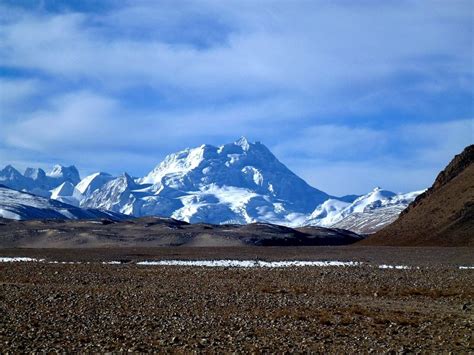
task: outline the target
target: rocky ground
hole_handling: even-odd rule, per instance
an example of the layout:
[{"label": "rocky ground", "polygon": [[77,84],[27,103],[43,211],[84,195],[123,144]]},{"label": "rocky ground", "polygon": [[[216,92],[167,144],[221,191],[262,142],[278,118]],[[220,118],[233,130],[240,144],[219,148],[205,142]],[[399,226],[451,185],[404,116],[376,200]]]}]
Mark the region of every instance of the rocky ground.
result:
[{"label": "rocky ground", "polygon": [[[63,351],[155,351],[188,352],[195,350],[206,352],[258,352],[309,351],[332,352],[465,352],[474,351],[474,270],[460,270],[455,263],[472,261],[472,253],[464,249],[425,250],[404,249],[352,249],[353,256],[367,261],[360,267],[307,267],[276,269],[248,269],[153,266],[140,266],[133,263],[134,257],[141,260],[146,252],[127,251],[128,263],[117,265],[105,265],[101,263],[98,250],[88,255],[76,253],[80,258],[90,260],[88,264],[53,264],[42,262],[0,263],[0,352]],[[308,260],[311,250],[314,260],[346,260],[351,249],[311,249],[299,253]],[[396,258],[398,252],[400,260],[413,265],[420,260],[420,268],[398,270],[377,268],[384,254]],[[172,249],[148,254],[158,259],[177,257],[190,258],[194,248],[180,252]],[[257,249],[253,254],[269,259],[281,258],[282,249]],[[0,256],[26,254],[28,250],[12,251],[0,250]],[[201,251],[196,257],[206,255],[227,256],[215,250]],[[230,257],[246,257],[253,252],[244,250]],[[288,259],[295,259],[298,252],[289,248]],[[49,260],[54,256],[42,251]],[[64,253],[71,259],[73,251]]]}]

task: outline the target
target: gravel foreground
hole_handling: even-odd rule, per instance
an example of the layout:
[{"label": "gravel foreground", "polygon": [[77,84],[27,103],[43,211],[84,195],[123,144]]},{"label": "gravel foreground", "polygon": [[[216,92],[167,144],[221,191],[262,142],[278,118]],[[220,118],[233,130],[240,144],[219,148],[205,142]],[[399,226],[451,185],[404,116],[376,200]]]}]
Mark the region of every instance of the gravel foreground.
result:
[{"label": "gravel foreground", "polygon": [[83,351],[208,352],[212,353],[233,352],[377,352],[405,353],[422,351],[435,352],[474,352],[474,270],[463,270],[445,265],[432,265],[406,270],[381,269],[370,265],[355,267],[305,267],[278,269],[254,269],[165,266],[140,266],[133,264],[105,265],[93,260],[90,264],[0,263],[0,353],[9,353],[45,351]]}]

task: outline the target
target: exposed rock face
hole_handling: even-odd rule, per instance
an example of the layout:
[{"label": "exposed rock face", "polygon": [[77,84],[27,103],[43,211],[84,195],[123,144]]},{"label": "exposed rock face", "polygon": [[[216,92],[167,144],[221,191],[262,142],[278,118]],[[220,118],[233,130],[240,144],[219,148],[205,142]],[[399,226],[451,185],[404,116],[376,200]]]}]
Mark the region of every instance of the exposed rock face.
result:
[{"label": "exposed rock face", "polygon": [[369,238],[363,242],[369,244],[392,245],[434,245],[457,246],[474,246],[474,145],[470,145],[460,154],[455,156],[445,169],[440,172],[432,186],[427,191],[416,198],[401,214],[395,222]]}]

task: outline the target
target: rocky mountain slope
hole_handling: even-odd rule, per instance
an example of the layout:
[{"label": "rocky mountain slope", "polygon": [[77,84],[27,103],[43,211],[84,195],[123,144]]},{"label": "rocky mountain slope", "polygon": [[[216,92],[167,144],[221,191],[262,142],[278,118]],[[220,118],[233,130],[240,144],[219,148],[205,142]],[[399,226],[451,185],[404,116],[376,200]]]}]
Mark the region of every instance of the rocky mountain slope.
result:
[{"label": "rocky mountain slope", "polygon": [[134,216],[163,216],[194,223],[200,222],[218,224],[263,222],[291,226],[342,226],[360,233],[372,232],[395,219],[400,211],[410,203],[417,193],[399,195],[378,188],[365,196],[334,197],[309,185],[291,171],[272,154],[269,149],[259,142],[252,143],[242,138],[234,142],[220,146],[205,145],[171,154],[144,177],[134,179],[126,173],[116,177],[101,172],[90,175],[80,181],[77,168],[56,166],[48,175],[41,169],[27,169],[23,175],[10,166],[0,171],[0,182],[15,189],[22,190],[84,208],[102,209]]},{"label": "rocky mountain slope", "polygon": [[432,186],[424,193],[418,196],[400,215],[396,221],[366,240],[364,243],[382,245],[438,245],[461,246],[474,246],[474,144],[465,148],[463,152],[455,157],[444,170],[440,172]]},{"label": "rocky mountain slope", "polygon": [[0,218],[18,220],[41,219],[99,219],[104,218],[117,220],[121,220],[128,217],[121,214],[108,211],[103,211],[95,209],[85,209],[72,206],[58,201],[35,195],[11,189],[0,184]]}]

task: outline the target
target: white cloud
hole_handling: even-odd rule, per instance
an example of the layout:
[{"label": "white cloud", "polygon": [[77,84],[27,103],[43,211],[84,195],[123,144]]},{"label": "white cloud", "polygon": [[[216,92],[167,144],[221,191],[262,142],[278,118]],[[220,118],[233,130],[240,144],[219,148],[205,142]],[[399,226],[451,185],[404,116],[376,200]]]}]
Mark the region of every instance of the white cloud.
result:
[{"label": "white cloud", "polygon": [[[250,107],[237,104],[229,104],[222,107],[203,109],[184,109],[165,112],[152,112],[145,110],[128,111],[118,100],[111,97],[87,91],[78,91],[55,97],[50,101],[44,103],[44,109],[26,114],[22,120],[9,122],[4,128],[5,142],[13,147],[53,153],[62,150],[72,150],[119,149],[142,150],[165,149],[171,144],[182,144],[183,140],[189,144],[201,144],[203,137],[229,136],[233,138],[238,136],[240,132],[254,136],[259,136],[279,122],[292,121],[295,114],[303,114],[304,110],[299,109],[296,103],[283,98],[259,101]],[[272,121],[268,120],[268,115],[272,115]]]},{"label": "white cloud", "polygon": [[[434,105],[422,95],[473,94],[471,1],[443,2],[359,2],[205,1],[165,2],[137,1],[115,3],[115,8],[99,13],[62,12],[52,13],[21,10],[1,5],[0,50],[0,64],[37,79],[0,79],[1,101],[0,160],[33,161],[34,155],[45,161],[56,160],[114,172],[125,169],[149,169],[166,154],[178,149],[203,143],[220,144],[243,134],[268,144],[284,162],[317,186],[334,193],[365,192],[367,185],[382,184],[394,189],[409,189],[430,183],[433,174],[455,153],[472,140],[472,121],[414,124],[399,128],[403,121],[393,116],[394,123],[364,122],[363,117],[392,109],[411,113],[411,117]],[[150,93],[139,108],[134,98],[142,90]],[[432,121],[454,119],[439,114]],[[33,96],[37,99],[33,105],[29,101]]]},{"label": "white cloud", "polygon": [[112,100],[92,95],[86,92],[80,92],[55,98],[46,110],[34,112],[23,120],[9,125],[6,129],[6,142],[15,147],[42,151],[50,149],[74,149],[81,145],[86,145],[90,143],[100,143],[101,139],[107,140],[107,126],[114,124],[109,119],[115,108],[115,104]]},{"label": "white cloud", "polygon": [[[198,13],[218,15],[230,28],[225,39],[208,48],[197,48],[190,43],[182,45],[179,34],[186,32],[186,20],[192,24],[197,11],[195,2],[187,3],[192,11],[176,11],[173,3],[141,3],[137,6],[126,7],[102,16],[96,15],[92,19],[83,14],[67,14],[35,16],[27,14],[3,26],[1,51],[3,64],[36,69],[70,78],[108,81],[107,85],[127,86],[146,83],[162,90],[170,88],[201,91],[215,95],[232,95],[237,91],[260,93],[278,90],[302,92],[323,104],[325,97],[337,90],[344,90],[348,84],[354,87],[361,85],[371,86],[400,72],[413,71],[432,76],[441,76],[453,71],[470,74],[472,68],[469,59],[470,32],[459,31],[458,22],[467,21],[460,2],[456,7],[438,2],[396,6],[392,4],[344,5],[337,3],[330,5],[324,2],[304,3],[269,2],[254,4],[230,1],[223,4],[216,2],[203,2]],[[168,32],[175,33],[175,42],[163,39],[160,30],[163,17],[168,17]],[[127,35],[127,29],[134,28],[151,31],[143,39]],[[443,65],[422,58],[444,56]],[[150,13],[141,24],[145,12]],[[113,35],[114,28],[119,35]]]},{"label": "white cloud", "polygon": [[37,94],[39,87],[39,83],[35,80],[28,79],[24,80],[20,79],[8,79],[0,78],[0,86],[2,90],[0,97],[0,107],[2,111],[6,108],[17,105],[34,94]]},{"label": "white cloud", "polygon": [[[28,79],[9,79],[0,77],[0,124],[7,124],[8,122],[18,118],[21,113],[25,112],[27,101],[38,94],[41,89],[41,86],[38,80]],[[1,136],[1,129],[0,134]]]}]

